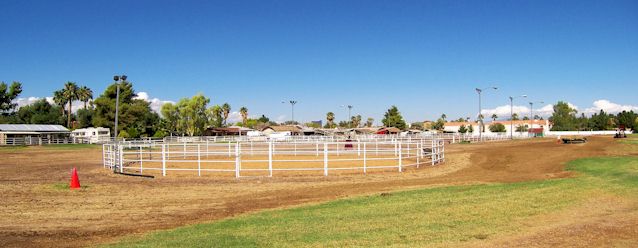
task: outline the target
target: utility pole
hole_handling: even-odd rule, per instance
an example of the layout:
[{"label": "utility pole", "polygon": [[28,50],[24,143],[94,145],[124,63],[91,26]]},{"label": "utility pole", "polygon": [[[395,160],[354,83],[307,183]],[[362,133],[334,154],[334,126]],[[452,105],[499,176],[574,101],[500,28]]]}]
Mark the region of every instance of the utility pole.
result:
[{"label": "utility pole", "polygon": [[113,78],[116,84],[116,106],[115,111],[114,136],[116,141],[117,141],[118,135],[118,124],[119,106],[119,97],[120,87],[120,83],[126,81],[127,77],[128,76],[124,75],[119,76],[117,75],[113,77]]},{"label": "utility pole", "polygon": [[513,104],[513,100],[516,98],[525,98],[528,96],[526,95],[520,95],[522,96],[514,97],[511,96],[509,97],[510,101],[510,135],[510,139],[514,140],[513,139]]},{"label": "utility pole", "polygon": [[481,99],[481,94],[483,90],[491,89],[495,90],[499,89],[496,87],[490,87],[486,88],[482,88],[484,89],[476,88],[475,89],[478,94],[479,102],[479,111],[477,119],[478,119],[479,127],[479,140],[482,140],[482,133],[484,128],[482,112]]}]

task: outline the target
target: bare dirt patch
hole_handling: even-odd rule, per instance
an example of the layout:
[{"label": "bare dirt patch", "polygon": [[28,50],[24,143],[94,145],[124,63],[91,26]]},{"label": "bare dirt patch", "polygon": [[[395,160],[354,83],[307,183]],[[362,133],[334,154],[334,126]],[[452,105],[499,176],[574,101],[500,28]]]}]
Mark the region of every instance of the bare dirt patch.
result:
[{"label": "bare dirt patch", "polygon": [[[2,199],[0,206],[0,246],[65,246],[70,247],[85,246],[114,240],[123,236],[218,219],[263,209],[286,207],[306,203],[324,201],[354,195],[370,194],[435,185],[469,184],[487,182],[511,182],[566,177],[571,174],[564,171],[564,163],[577,158],[605,155],[615,151],[616,141],[607,137],[594,137],[585,145],[557,145],[553,139],[542,139],[474,144],[459,144],[446,147],[446,163],[439,166],[408,170],[402,173],[394,172],[373,173],[368,175],[313,176],[236,179],[211,177],[161,177],[150,179],[114,175],[102,167],[101,149],[57,150],[36,147],[14,150],[0,150],[0,192]],[[86,188],[76,191],[67,190],[59,186],[68,183],[71,167],[78,167],[81,183]]]}]

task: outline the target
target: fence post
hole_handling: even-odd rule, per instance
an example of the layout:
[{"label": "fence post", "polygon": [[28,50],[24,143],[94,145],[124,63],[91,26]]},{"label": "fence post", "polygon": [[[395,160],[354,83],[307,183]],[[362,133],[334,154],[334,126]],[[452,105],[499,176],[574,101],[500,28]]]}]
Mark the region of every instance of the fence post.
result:
[{"label": "fence post", "polygon": [[139,153],[140,161],[140,175],[143,171],[143,160],[142,145],[140,145]]},{"label": "fence post", "polygon": [[363,167],[364,175],[367,175],[367,155],[366,148],[366,144],[364,141],[363,146]]},{"label": "fence post", "polygon": [[231,157],[231,142],[230,141],[226,141],[228,142],[228,157]]},{"label": "fence post", "polygon": [[326,143],[324,143],[324,176],[328,176],[328,144]]},{"label": "fence post", "polygon": [[185,160],[186,156],[186,142],[184,142],[183,145],[183,157]]},{"label": "fence post", "polygon": [[437,155],[436,149],[437,151],[435,144],[438,144],[434,138],[431,142],[431,154],[430,156],[432,161],[431,162],[433,167],[435,165],[436,153]]},{"label": "fence post", "polygon": [[360,141],[358,138],[357,143],[357,156],[360,156],[361,154],[361,150]]},{"label": "fence post", "polygon": [[318,158],[319,154],[319,140],[316,140],[316,155]]},{"label": "fence post", "polygon": [[120,173],[123,173],[123,146],[119,146],[119,155],[120,169]]},{"label": "fence post", "polygon": [[272,165],[273,151],[273,145],[272,141],[269,142],[268,157],[268,162],[269,176],[272,177],[273,171]]},{"label": "fence post", "polygon": [[394,146],[394,155],[397,156],[397,142],[393,140]]},{"label": "fence post", "polygon": [[[235,174],[236,178],[239,178],[240,176],[240,154],[239,147],[239,143],[238,141],[235,145]],[[229,141],[229,145],[230,147],[230,143]]]},{"label": "fence post", "polygon": [[421,151],[419,148],[419,144],[421,143],[417,143],[416,146],[416,168],[419,168],[420,151]]},{"label": "fence post", "polygon": [[398,149],[399,163],[399,167],[398,165],[399,172],[402,172],[402,153],[401,142],[398,142]]},{"label": "fence post", "polygon": [[162,175],[165,176],[166,176],[166,148],[166,144],[162,144]]},{"label": "fence post", "polygon": [[206,157],[208,160],[209,152],[209,141],[207,138],[206,143]]},{"label": "fence post", "polygon": [[198,169],[198,176],[201,176],[201,159],[200,144],[197,144],[197,153]]},{"label": "fence post", "polygon": [[103,149],[101,150],[103,150],[102,154],[103,164],[103,168],[106,168],[106,154],[105,156],[106,152],[105,149],[107,144],[103,144]]}]

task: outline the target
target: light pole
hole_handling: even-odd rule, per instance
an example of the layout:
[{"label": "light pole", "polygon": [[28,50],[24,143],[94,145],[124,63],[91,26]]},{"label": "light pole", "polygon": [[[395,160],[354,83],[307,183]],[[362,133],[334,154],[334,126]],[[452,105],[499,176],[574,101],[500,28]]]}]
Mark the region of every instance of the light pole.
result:
[{"label": "light pole", "polygon": [[116,101],[115,116],[115,120],[114,127],[115,125],[114,131],[115,139],[117,142],[118,132],[118,125],[119,105],[119,99],[120,83],[126,81],[127,77],[128,76],[124,75],[119,76],[117,75],[113,77],[113,78],[116,84]]},{"label": "light pole", "polygon": [[489,87],[481,89],[479,88],[475,88],[476,92],[478,93],[479,103],[479,111],[477,119],[479,120],[479,140],[482,140],[483,124],[481,100],[481,94],[483,90],[491,89],[495,90],[499,89],[496,87]]},{"label": "light pole", "polygon": [[[347,122],[350,122],[351,120],[351,110],[353,107],[353,105],[341,105],[341,107],[347,107],[348,109],[348,117]],[[349,127],[351,126],[350,124]]]},{"label": "light pole", "polygon": [[536,101],[538,102],[529,102],[530,106],[530,116],[529,118],[531,122],[530,127],[531,128],[533,128],[534,121],[535,119],[533,115],[533,105],[534,103],[538,103],[542,104],[545,102],[541,101]]},{"label": "light pole", "polygon": [[528,96],[526,95],[520,95],[522,96],[513,97],[511,96],[509,97],[510,101],[510,135],[510,139],[513,139],[513,99],[518,98],[525,98]]},{"label": "light pole", "polygon": [[[289,100],[289,102],[291,105],[292,122],[291,124],[294,124],[295,121],[294,116],[294,105],[298,103],[298,101],[294,100]],[[286,101],[282,101],[282,103],[286,103]]]}]

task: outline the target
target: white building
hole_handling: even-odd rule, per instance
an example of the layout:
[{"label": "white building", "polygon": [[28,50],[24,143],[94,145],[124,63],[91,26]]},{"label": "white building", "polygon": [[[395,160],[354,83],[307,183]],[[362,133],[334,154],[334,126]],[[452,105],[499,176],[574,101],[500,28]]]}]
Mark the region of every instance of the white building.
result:
[{"label": "white building", "polygon": [[71,137],[79,143],[99,143],[106,142],[110,140],[110,129],[102,127],[91,127],[87,128],[77,129],[71,132]]},{"label": "white building", "polygon": [[[497,121],[485,122],[484,125],[485,127],[484,134],[493,134],[489,129],[490,125],[500,123],[505,127],[505,133],[510,133],[510,128],[513,128],[514,132],[520,135],[524,134],[527,135],[529,131],[519,132],[516,131],[518,127],[524,127],[523,130],[528,130],[531,132],[540,132],[544,134],[551,129],[551,123],[547,120],[517,120],[513,121]],[[459,132],[459,128],[463,125],[467,128],[471,125],[474,131],[470,134],[478,135],[479,131],[479,127],[478,122],[446,122],[444,126],[444,132],[455,133]]]}]

